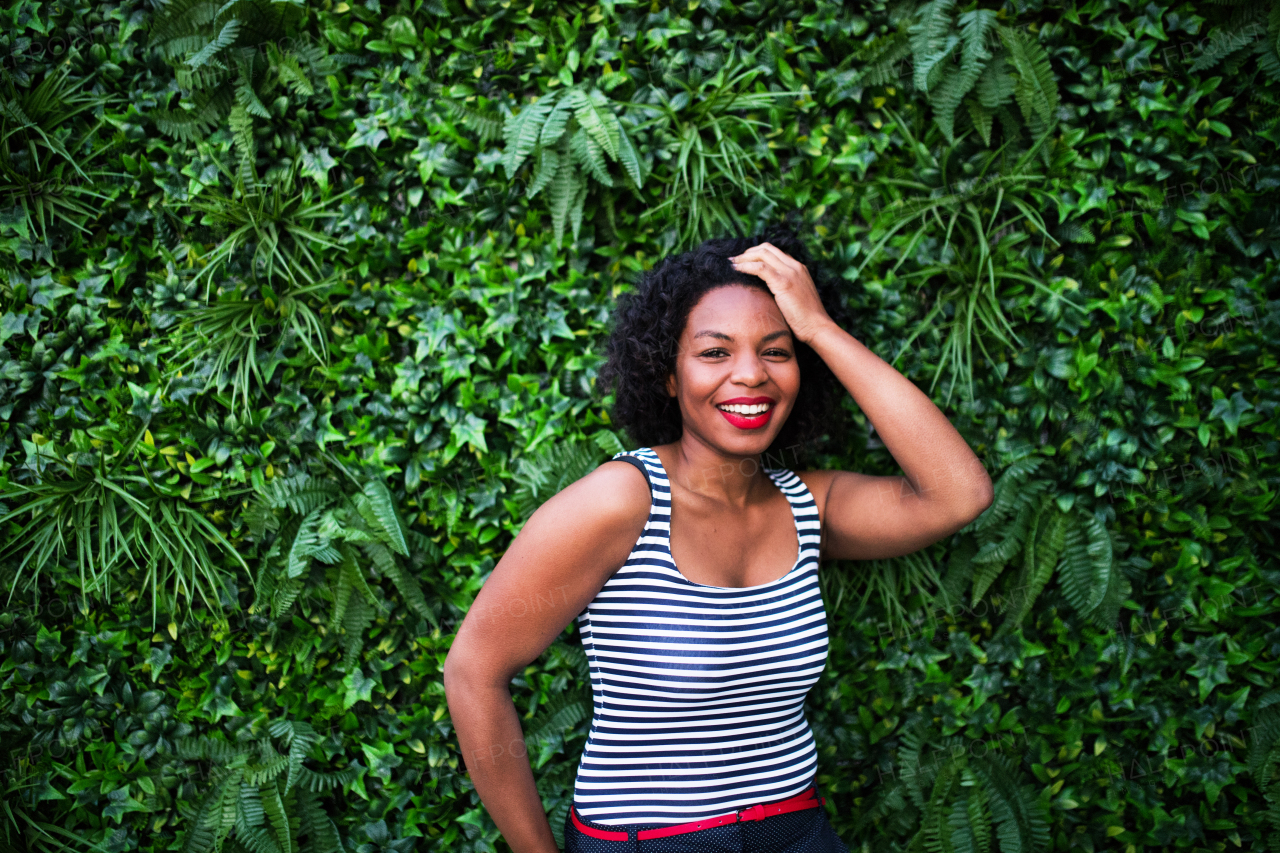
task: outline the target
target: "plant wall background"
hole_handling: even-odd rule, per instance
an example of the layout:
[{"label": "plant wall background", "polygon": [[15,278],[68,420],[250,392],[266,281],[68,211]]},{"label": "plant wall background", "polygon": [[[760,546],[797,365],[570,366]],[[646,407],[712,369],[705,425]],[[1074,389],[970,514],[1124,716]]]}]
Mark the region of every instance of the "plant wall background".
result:
[{"label": "plant wall background", "polygon": [[[851,846],[871,850],[1280,850],[1280,720],[1277,538],[1280,166],[1276,159],[1280,5],[1124,2],[846,5],[765,0],[586,4],[481,0],[21,2],[0,11],[0,570],[7,602],[0,617],[1,843],[15,850],[507,851],[470,785],[450,727],[440,673],[453,631],[514,533],[541,501],[630,442],[612,429],[595,381],[612,304],[638,271],[709,236],[789,222],[843,288],[854,334],[932,393],[998,481],[996,504],[954,539],[901,559],[823,567],[832,653],[809,704],[832,821]],[[555,831],[560,832],[591,710],[584,657],[572,626],[511,685],[527,740],[494,748],[527,750]],[[795,448],[775,465],[897,471],[851,400],[821,446]]]}]

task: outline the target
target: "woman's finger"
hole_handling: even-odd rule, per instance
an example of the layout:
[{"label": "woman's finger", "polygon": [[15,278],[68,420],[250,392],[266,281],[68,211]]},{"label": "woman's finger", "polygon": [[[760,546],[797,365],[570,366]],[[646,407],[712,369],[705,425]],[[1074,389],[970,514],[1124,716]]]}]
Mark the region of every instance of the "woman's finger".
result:
[{"label": "woman's finger", "polygon": [[764,242],[755,247],[763,254],[769,257],[784,267],[796,270],[803,266],[791,256],[770,243]]}]

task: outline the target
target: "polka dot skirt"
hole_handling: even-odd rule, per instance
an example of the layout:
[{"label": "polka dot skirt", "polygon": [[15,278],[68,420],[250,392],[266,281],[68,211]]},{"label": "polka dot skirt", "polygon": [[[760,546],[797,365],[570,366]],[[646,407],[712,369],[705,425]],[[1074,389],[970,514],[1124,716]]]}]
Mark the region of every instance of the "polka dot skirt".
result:
[{"label": "polka dot skirt", "polygon": [[822,807],[769,816],[761,820],[735,823],[662,838],[637,839],[636,832],[653,827],[646,825],[603,825],[580,819],[589,827],[612,831],[627,831],[629,839],[625,841],[593,838],[574,826],[571,815],[565,819],[565,853],[849,853],[849,848],[834,832]]}]

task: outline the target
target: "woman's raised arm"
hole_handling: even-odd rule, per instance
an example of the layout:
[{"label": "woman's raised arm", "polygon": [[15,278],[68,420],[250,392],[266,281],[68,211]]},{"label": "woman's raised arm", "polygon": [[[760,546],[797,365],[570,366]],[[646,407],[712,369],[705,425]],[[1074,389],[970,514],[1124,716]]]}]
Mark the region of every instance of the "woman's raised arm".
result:
[{"label": "woman's raised arm", "polygon": [[644,527],[650,508],[650,491],[643,475],[628,462],[610,461],[553,496],[532,515],[485,582],[457,632],[445,662],[443,676],[449,711],[470,776],[485,807],[514,853],[558,853],[531,771],[517,711],[508,689],[511,679],[540,655],[562,630],[588,605],[611,575],[625,562]]},{"label": "woman's raised arm", "polygon": [[904,472],[904,476],[883,477],[845,471],[806,471],[802,478],[815,497],[821,516],[821,554],[824,559],[885,559],[914,552],[957,531],[981,514],[993,501],[993,485],[980,460],[938,407],[912,382],[836,324],[826,312],[807,267],[765,241],[730,260],[735,268],[765,280],[795,337],[808,345],[822,358],[874,426],[879,437]]}]

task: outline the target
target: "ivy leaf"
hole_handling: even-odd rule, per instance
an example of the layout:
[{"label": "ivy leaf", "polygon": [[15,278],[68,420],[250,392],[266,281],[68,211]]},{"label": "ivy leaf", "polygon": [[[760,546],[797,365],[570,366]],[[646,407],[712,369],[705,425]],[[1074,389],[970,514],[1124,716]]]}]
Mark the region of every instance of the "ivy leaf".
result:
[{"label": "ivy leaf", "polygon": [[1212,636],[1197,638],[1193,644],[1180,643],[1178,650],[1179,655],[1193,654],[1197,662],[1185,671],[1199,680],[1199,700],[1204,703],[1215,686],[1228,683],[1227,663],[1225,656],[1221,650],[1221,643],[1226,637],[1225,633]]},{"label": "ivy leaf", "polygon": [[386,130],[378,125],[378,117],[365,118],[367,119],[358,118],[354,120],[355,131],[345,144],[345,148],[349,150],[363,146],[376,151],[380,142],[388,138],[388,134]]},{"label": "ivy leaf", "polygon": [[482,452],[487,452],[487,446],[485,441],[484,432],[486,425],[486,421],[472,413],[468,412],[465,416],[452,426],[451,431],[452,441],[460,447],[468,443],[472,444]]},{"label": "ivy leaf", "polygon": [[403,759],[395,754],[394,745],[379,741],[373,744],[362,743],[361,748],[368,761],[369,772],[388,782],[391,778],[391,771],[403,763]]},{"label": "ivy leaf", "polygon": [[1220,418],[1225,423],[1230,436],[1236,436],[1241,416],[1247,411],[1254,408],[1244,397],[1242,391],[1236,391],[1230,399],[1219,399],[1215,401],[1209,417],[1210,420]]},{"label": "ivy leaf", "polygon": [[161,412],[163,408],[160,391],[158,387],[151,391],[132,382],[127,382],[132,398],[132,402],[129,409],[129,414],[146,422],[150,421],[152,415]]},{"label": "ivy leaf", "polygon": [[376,683],[374,679],[365,677],[360,668],[356,667],[344,678],[342,683],[346,689],[343,705],[343,711],[349,710],[357,701],[371,701],[373,687]]},{"label": "ivy leaf", "polygon": [[301,155],[302,173],[312,178],[323,187],[328,187],[327,175],[329,170],[335,166],[336,162],[329,153],[328,146],[321,145],[313,152],[304,149]]}]

